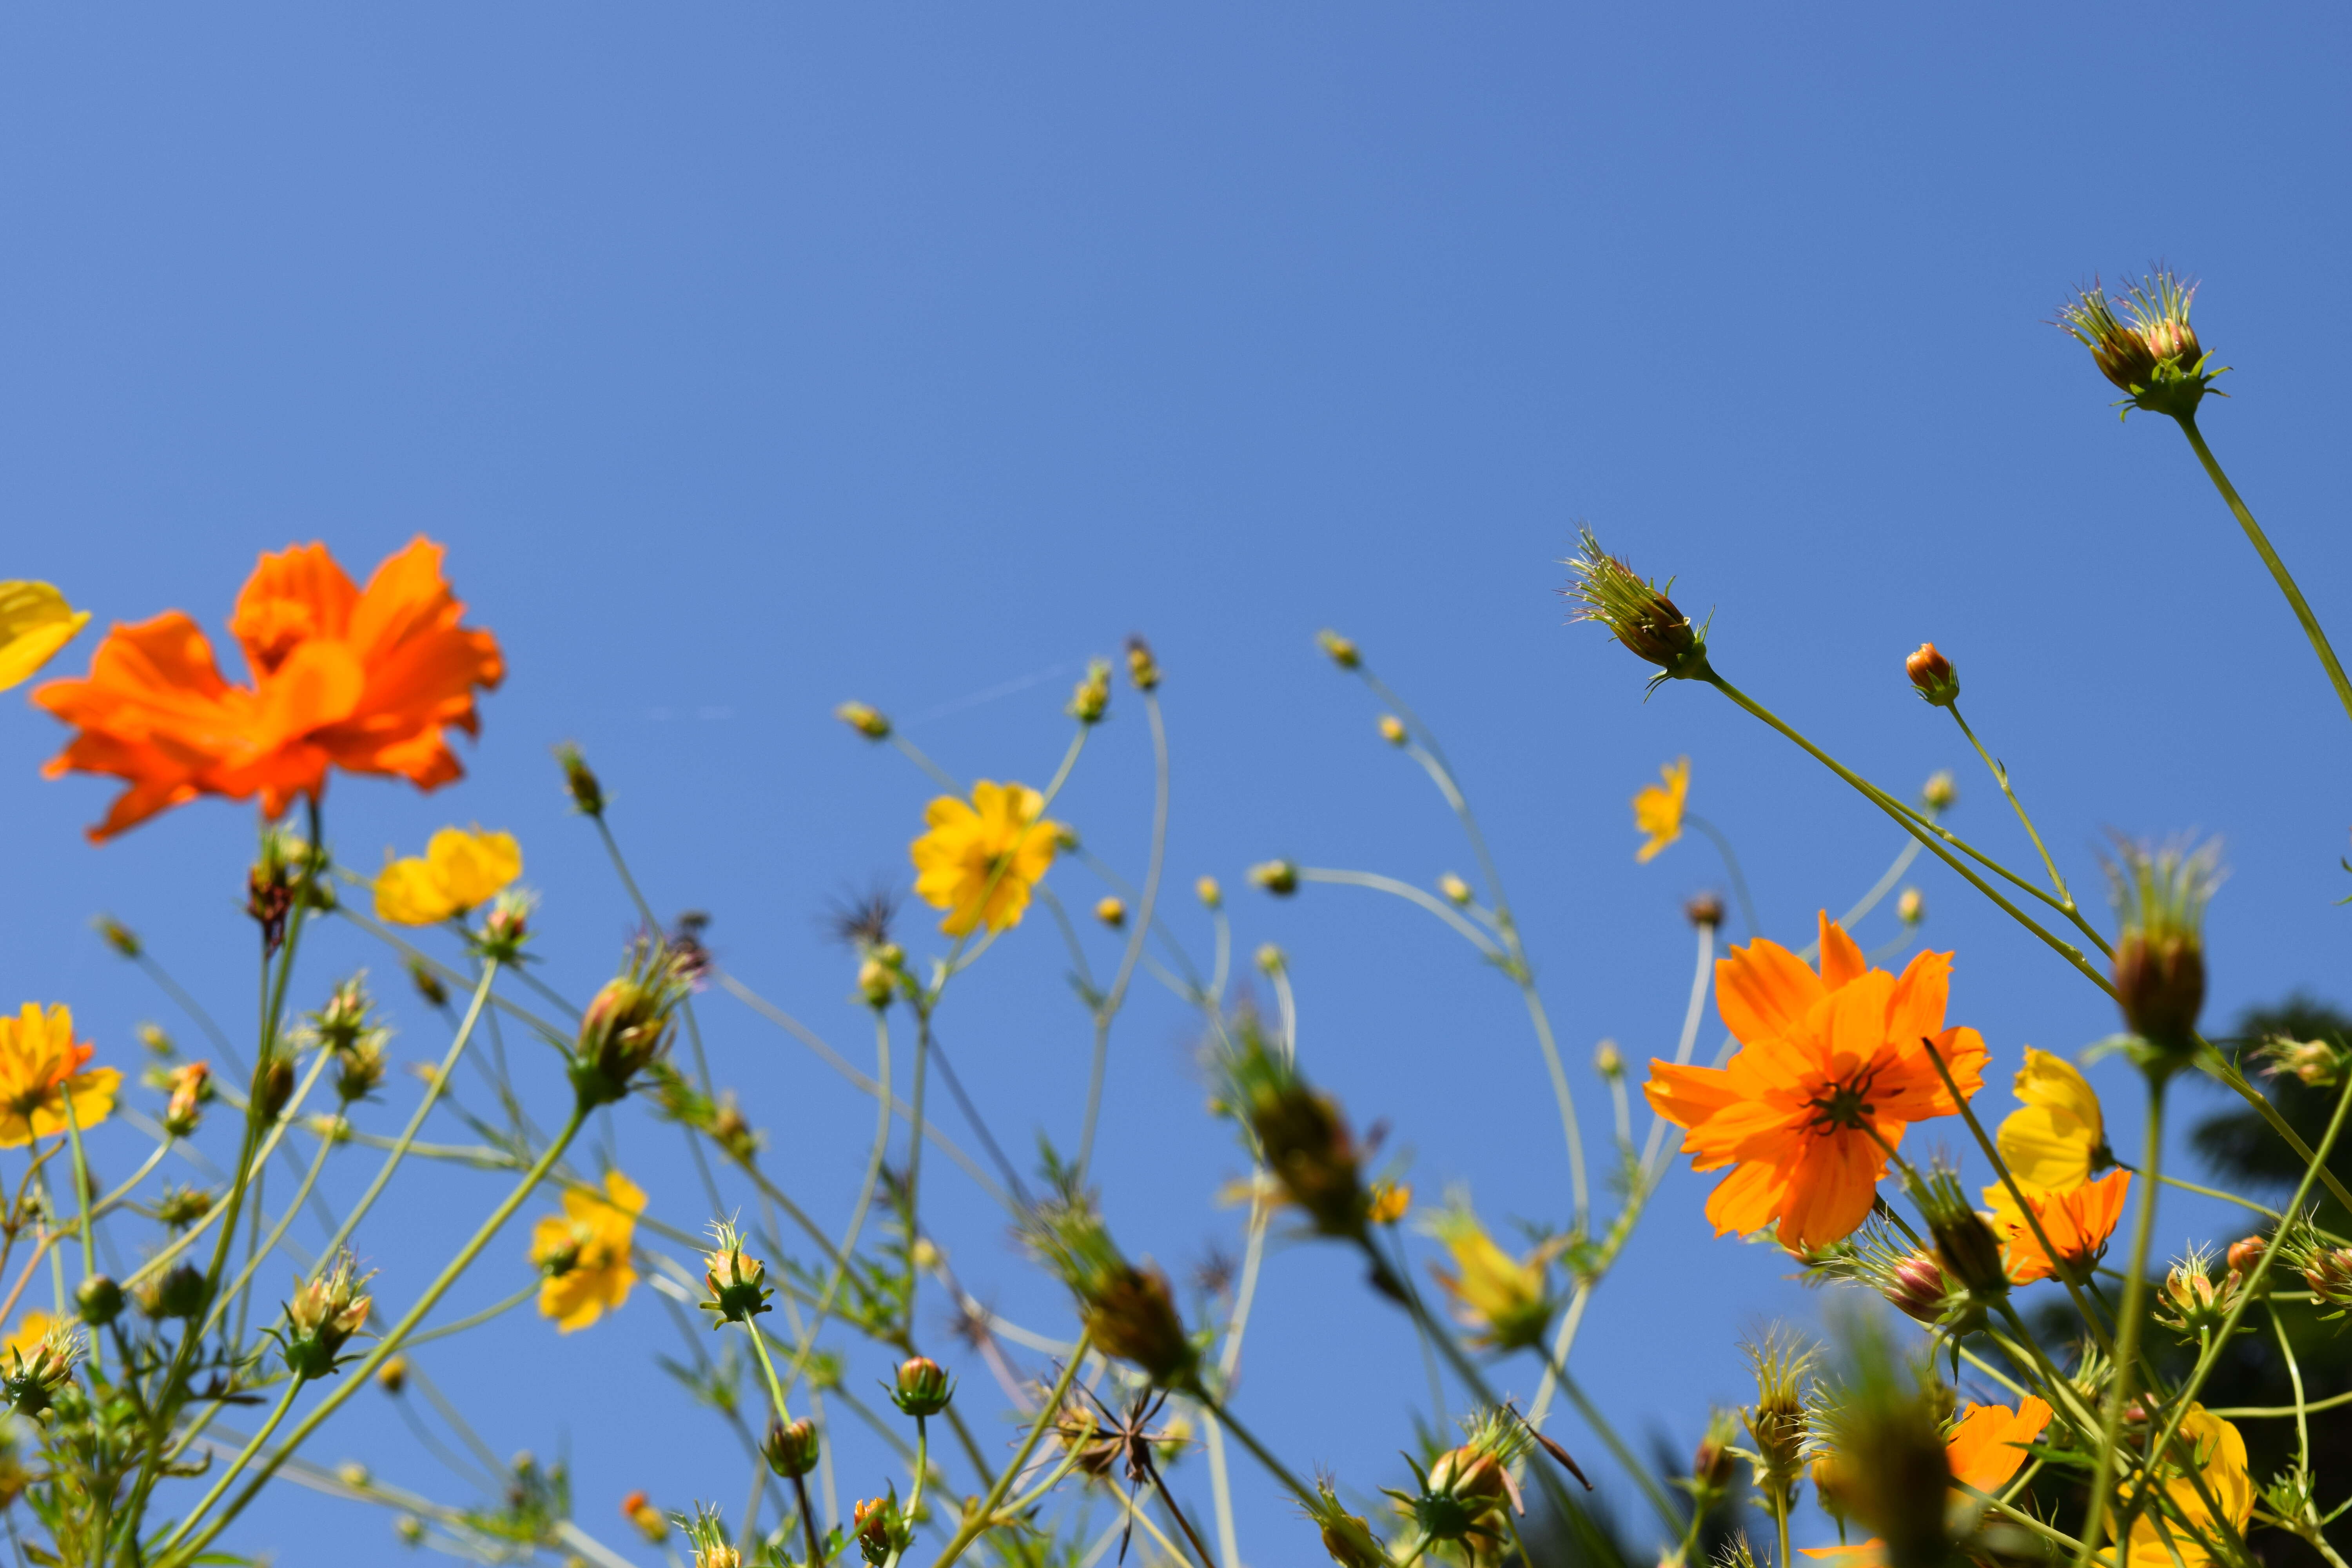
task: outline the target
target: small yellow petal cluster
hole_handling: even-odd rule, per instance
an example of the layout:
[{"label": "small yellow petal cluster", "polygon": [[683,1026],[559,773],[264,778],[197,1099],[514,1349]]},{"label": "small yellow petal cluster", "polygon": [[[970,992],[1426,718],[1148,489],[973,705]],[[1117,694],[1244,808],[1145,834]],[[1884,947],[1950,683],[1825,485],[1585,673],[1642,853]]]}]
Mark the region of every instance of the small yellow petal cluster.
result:
[{"label": "small yellow petal cluster", "polygon": [[1458,1202],[1433,1215],[1426,1229],[1448,1252],[1455,1267],[1452,1271],[1433,1266],[1432,1274],[1452,1301],[1462,1322],[1475,1331],[1475,1342],[1493,1349],[1522,1349],[1540,1342],[1554,1305],[1549,1290],[1548,1270],[1561,1244],[1554,1241],[1538,1246],[1523,1259],[1513,1259],[1491,1237],[1467,1206]]},{"label": "small yellow petal cluster", "polygon": [[620,1309],[637,1278],[631,1258],[635,1219],[646,1205],[646,1194],[616,1169],[605,1175],[604,1197],[574,1189],[563,1196],[564,1215],[541,1217],[533,1232],[530,1258],[543,1275],[538,1305],[541,1315],[554,1321],[560,1333],[569,1333],[593,1325],[607,1311]]},{"label": "small yellow petal cluster", "polygon": [[2244,1439],[2234,1425],[2208,1412],[2201,1405],[2191,1405],[2181,1420],[2178,1440],[2191,1452],[2195,1482],[2177,1466],[2168,1465],[2161,1470],[2170,1517],[2159,1521],[2156,1509],[2144,1509],[2132,1524],[2126,1553],[2126,1568],[2210,1568],[2217,1560],[2208,1540],[2220,1535],[2207,1497],[2219,1506],[2233,1532],[2241,1537],[2250,1522],[2254,1500]]},{"label": "small yellow petal cluster", "polygon": [[1066,831],[1061,824],[1040,818],[1045,801],[1039,792],[1018,784],[974,783],[970,801],[950,795],[935,798],[925,812],[928,831],[910,845],[918,895],[932,906],[949,911],[940,929],[949,936],[967,936],[984,923],[992,933],[1015,927],[1025,913],[1034,886],[1049,869]]},{"label": "small yellow petal cluster", "polygon": [[2002,1158],[2021,1185],[2052,1193],[2072,1189],[2088,1181],[2106,1143],[2099,1099],[2078,1068],[2053,1053],[2028,1047],[2012,1090],[2023,1107],[2004,1120],[1996,1138]]},{"label": "small yellow petal cluster", "polygon": [[0,690],[9,689],[38,672],[91,618],[88,611],[74,611],[56,587],[39,581],[0,580]]},{"label": "small yellow petal cluster", "polygon": [[39,1138],[67,1132],[67,1106],[81,1130],[92,1128],[111,1114],[121,1074],[112,1068],[80,1071],[94,1053],[93,1045],[74,1043],[71,1010],[60,1003],[43,1007],[27,1001],[16,1017],[0,1017],[0,1149],[22,1147]]},{"label": "small yellow petal cluster", "polygon": [[1646,863],[1681,837],[1690,780],[1690,761],[1686,755],[1661,768],[1662,784],[1643,787],[1633,799],[1637,830],[1647,836],[1647,840],[1636,853],[1637,863]]},{"label": "small yellow petal cluster", "polygon": [[408,926],[430,926],[458,916],[493,898],[521,876],[522,858],[518,841],[510,833],[484,831],[478,826],[468,831],[448,826],[433,835],[422,858],[390,858],[374,886],[374,908],[378,918],[389,923]]},{"label": "small yellow petal cluster", "polygon": [[57,1325],[58,1321],[40,1310],[29,1310],[19,1321],[17,1326],[0,1342],[0,1355],[20,1359],[29,1356]]}]

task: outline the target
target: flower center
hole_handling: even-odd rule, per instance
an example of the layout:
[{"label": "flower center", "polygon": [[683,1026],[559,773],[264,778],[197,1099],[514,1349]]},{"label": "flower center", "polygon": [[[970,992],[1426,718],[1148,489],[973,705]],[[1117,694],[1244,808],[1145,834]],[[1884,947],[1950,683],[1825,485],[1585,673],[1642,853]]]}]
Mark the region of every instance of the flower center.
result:
[{"label": "flower center", "polygon": [[1811,1125],[1824,1134],[1838,1130],[1860,1129],[1874,1113],[1869,1098],[1878,1068],[1874,1063],[1849,1080],[1832,1082],[1808,1102],[1814,1114]]}]

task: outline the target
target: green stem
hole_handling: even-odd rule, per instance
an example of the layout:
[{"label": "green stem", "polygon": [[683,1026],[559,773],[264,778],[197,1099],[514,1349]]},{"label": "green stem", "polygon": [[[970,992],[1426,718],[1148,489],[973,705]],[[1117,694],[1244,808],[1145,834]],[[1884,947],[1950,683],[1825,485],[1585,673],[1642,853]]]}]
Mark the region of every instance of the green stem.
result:
[{"label": "green stem", "polygon": [[2282,1321],[2273,1305],[2266,1309],[2290,1374],[2291,1384],[2295,1401],[2294,1411],[2297,1432],[2299,1466],[2307,1473],[2310,1461],[2310,1449],[2305,1389],[2298,1362]]},{"label": "green stem", "polygon": [[322,1268],[349,1239],[392,1177],[446,1087],[486,1005],[500,964],[495,957],[484,963],[482,973],[457,1033],[419,1104],[371,1184],[320,1254]]},{"label": "green stem", "polygon": [[217,1502],[234,1480],[246,1468],[282,1422],[306,1380],[299,1376],[289,1375],[286,1390],[264,1425],[258,1429],[195,1507],[151,1555],[162,1557],[184,1536],[188,1529]]},{"label": "green stem", "polygon": [[1788,738],[1884,811],[2001,910],[2040,939],[2111,997],[2114,994],[2110,981],[2087,963],[2082,952],[2038,923],[1956,857],[1938,838],[1918,826],[1896,801],[1844,767],[1778,717],[1712,670],[1702,677],[1735,703]]},{"label": "green stem", "polygon": [[1153,742],[1155,786],[1151,837],[1141,902],[1111,987],[1096,1011],[1094,1044],[1086,1110],[1075,1170],[1081,1177],[1089,1166],[1105,1084],[1111,1023],[1121,1007],[1153,923],[1164,862],[1170,801],[1170,769],[1164,720],[1156,694],[1147,689],[1143,693]]},{"label": "green stem", "polygon": [[745,1319],[744,1324],[761,1368],[779,1423],[789,1425],[792,1420],[784,1392],[765,1343],[754,1321]]},{"label": "green stem", "polygon": [[[2147,1316],[2147,1271],[2158,1192],[2158,1184],[2151,1179],[2143,1186],[2129,1267],[2119,1316],[2116,1356],[2104,1412],[2103,1431],[2076,1563],[2087,1565],[2097,1550],[2097,1543],[2109,1509],[2123,1418]],[[2152,1175],[2160,1169],[2167,1079],[2151,1079],[2143,1169]]]},{"label": "green stem", "polygon": [[2198,458],[2288,602],[2348,716],[2352,716],[2352,685],[2301,590],[2221,467],[2202,436],[2192,413],[2175,416]]},{"label": "green stem", "polygon": [[1760,938],[1764,934],[1740,865],[1727,837],[1710,821],[1694,813],[1685,812],[1684,820],[1710,838],[1724,864],[1751,939]]},{"label": "green stem", "polygon": [[2005,767],[1992,759],[1966,721],[1955,700],[1947,706],[1953,719],[1995,779],[2035,847],[2060,897],[2071,907],[2074,902],[2073,897],[2038,832],[2013,790]]},{"label": "green stem", "polygon": [[[2200,1065],[2202,1070],[2239,1094],[2307,1165],[2315,1162],[2314,1151],[2263,1093],[2252,1087],[2237,1067],[2200,1039]],[[2315,1166],[2320,1183],[2347,1209],[2352,1209],[2352,1191],[2323,1166]]]},{"label": "green stem", "polygon": [[1678,1513],[1661,1487],[1562,1365],[1547,1355],[1547,1365],[1568,1399],[1623,1468],[1634,1480],[1672,1536],[1684,1531],[1690,1522]]},{"label": "green stem", "polygon": [[932,1568],[949,1568],[980,1535],[994,1525],[996,1510],[1057,1415],[1090,1345],[1090,1335],[1082,1335],[1055,1384],[1041,1402],[1039,1410],[1016,1453],[975,1510],[971,1510]]},{"label": "green stem", "polygon": [[1319,1507],[1319,1499],[1242,1424],[1237,1421],[1223,1404],[1196,1385],[1188,1392],[1209,1410],[1212,1414],[1275,1479],[1305,1505]]},{"label": "green stem", "polygon": [[430,1285],[426,1291],[334,1394],[317,1405],[205,1531],[160,1568],[173,1568],[189,1562],[243,1510],[314,1430],[361,1388],[367,1384],[550,1173],[585,1123],[587,1107],[576,1104],[567,1122],[528,1173]]},{"label": "green stem", "polygon": [[[266,1244],[249,1248],[247,1259],[232,1287],[210,1307],[205,1326],[205,1332],[216,1326],[226,1308],[228,1300],[243,1291],[264,1259],[275,1252],[318,1178],[337,1140],[331,1134],[321,1139],[320,1144],[295,1196],[285,1206]],[[331,1249],[322,1267],[331,1267],[332,1253]]]}]

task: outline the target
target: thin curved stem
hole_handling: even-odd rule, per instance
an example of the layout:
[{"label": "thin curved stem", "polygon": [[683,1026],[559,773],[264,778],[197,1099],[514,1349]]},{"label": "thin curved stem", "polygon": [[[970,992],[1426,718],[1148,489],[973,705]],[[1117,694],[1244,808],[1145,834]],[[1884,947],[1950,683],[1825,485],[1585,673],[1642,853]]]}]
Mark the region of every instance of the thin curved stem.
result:
[{"label": "thin curved stem", "polygon": [[1299,867],[1297,875],[1304,882],[1360,887],[1390,894],[1416,904],[1450,925],[1490,962],[1503,963],[1507,955],[1486,935],[1442,899],[1410,883],[1377,873],[1332,868]]},{"label": "thin curved stem", "polygon": [[1716,847],[1732,884],[1734,894],[1751,938],[1760,938],[1764,933],[1738,860],[1727,836],[1712,822],[1697,814],[1685,812],[1683,820],[1707,837]]},{"label": "thin curved stem", "polygon": [[1064,1401],[1090,1345],[1090,1335],[1082,1335],[1075,1353],[1067,1360],[1057,1381],[1040,1404],[1039,1410],[1013,1457],[976,1508],[969,1511],[960,1527],[932,1567],[949,1568],[981,1534],[996,1524],[995,1512],[1045,1433],[1057,1417]]},{"label": "thin curved stem", "polygon": [[1154,805],[1149,856],[1141,901],[1111,986],[1095,1010],[1093,1048],[1087,1100],[1075,1170],[1082,1178],[1090,1163],[1104,1090],[1111,1024],[1123,1004],[1154,921],[1164,862],[1170,805],[1170,763],[1164,721],[1156,694],[1148,689],[1142,692],[1152,736],[1154,757]]},{"label": "thin curved stem", "polygon": [[[2076,1563],[2090,1563],[2110,1507],[2124,1410],[2137,1363],[2140,1342],[2147,1318],[2147,1266],[2151,1245],[2158,1186],[2152,1179],[2143,1186],[2127,1277],[2119,1314],[2116,1357],[2103,1415],[2102,1435]],[[2151,1079],[2143,1169],[2152,1174],[2161,1167],[2166,1079]]]},{"label": "thin curved stem", "polygon": [[164,1541],[157,1545],[150,1555],[161,1558],[185,1535],[190,1526],[210,1510],[266,1444],[289,1411],[296,1397],[306,1380],[299,1376],[289,1376],[286,1390],[262,1426],[255,1433],[203,1498]]},{"label": "thin curved stem", "polygon": [[2297,584],[2221,467],[2200,432],[2192,413],[2175,416],[2208,476],[2230,509],[2286,599],[2348,716],[2352,716],[2352,685]]},{"label": "thin curved stem", "polygon": [[1975,735],[1959,710],[1956,700],[1945,705],[1955,721],[1994,778],[2032,840],[2060,898],[2070,907],[2074,903],[2072,894],[2024,807],[2013,790],[2005,766],[1995,761]]}]

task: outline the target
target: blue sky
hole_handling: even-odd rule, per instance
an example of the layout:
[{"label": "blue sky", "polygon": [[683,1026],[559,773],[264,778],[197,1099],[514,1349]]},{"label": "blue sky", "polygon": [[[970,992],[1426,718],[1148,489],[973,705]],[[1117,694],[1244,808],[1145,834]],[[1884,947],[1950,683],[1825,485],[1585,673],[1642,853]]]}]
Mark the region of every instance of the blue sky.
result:
[{"label": "blue sky", "polygon": [[[318,537],[358,572],[423,531],[511,660],[465,782],[437,796],[339,782],[327,805],[337,847],[361,864],[454,819],[521,835],[553,981],[584,994],[633,923],[591,835],[563,810],[547,748],[576,738],[608,780],[616,826],[659,909],[705,908],[722,962],[848,1049],[865,1047],[846,959],[816,929],[827,898],[905,868],[927,784],[827,717],[845,696],[876,701],[959,775],[1042,779],[1060,753],[1068,683],[1134,630],[1160,650],[1175,762],[1171,877],[1226,877],[1240,943],[1289,950],[1310,1070],[1405,1151],[1424,1196],[1464,1183],[1489,1215],[1565,1222],[1558,1126],[1516,996],[1424,914],[1378,896],[1320,887],[1279,906],[1239,889],[1242,868],[1271,855],[1428,880],[1470,860],[1426,779],[1375,736],[1376,709],[1313,652],[1318,626],[1345,628],[1445,739],[1505,865],[1592,1131],[1606,1126],[1591,1048],[1669,1049],[1692,962],[1680,901],[1723,876],[1699,838],[1637,868],[1627,797],[1667,759],[1694,757],[1694,804],[1734,839],[1777,935],[1851,901],[1900,847],[1887,822],[1709,691],[1662,689],[1555,596],[1580,520],[1714,619],[1717,667],[1891,788],[1969,759],[1901,680],[1902,654],[1932,637],[1958,662],[1969,714],[2085,889],[2103,831],[2220,833],[2233,874],[2213,913],[2213,1016],[2303,985],[2337,997],[2346,731],[2289,616],[2168,426],[2116,420],[2087,358],[2046,323],[2069,284],[2166,259],[2207,279],[2196,320],[2229,374],[2205,427],[2325,616],[2341,616],[2352,559],[2323,454],[2341,440],[2345,18],[2329,8],[1885,8],[615,6],[20,9],[0,24],[0,489],[15,516],[7,573],[55,580],[105,621],[181,606],[216,627],[257,551]],[[250,932],[232,910],[251,828],[239,807],[205,803],[93,850],[102,785],[37,778],[57,728],[29,710],[0,725],[13,876],[0,996],[68,1000],[110,1057],[169,1007],[88,934],[112,910],[230,1020],[248,1017]],[[651,1367],[675,1335],[644,1294],[610,1324],[562,1342],[521,1317],[429,1354],[498,1449],[571,1450],[584,1523],[627,1551],[619,1493],[740,1504],[743,1460]],[[1591,1390],[1633,1431],[1684,1444],[1744,1386],[1734,1337],[1769,1313],[1812,1314],[1772,1256],[1708,1237],[1688,1173],[1671,1180],[1579,1346]],[[1422,1381],[1409,1335],[1338,1257],[1302,1244],[1273,1255],[1239,1396],[1285,1451],[1366,1488],[1391,1479]],[[1146,985],[1117,1035],[1099,1175],[1121,1238],[1177,1268],[1240,1228],[1213,1195],[1242,1161],[1203,1104],[1185,1010]],[[1009,1145],[1075,1128],[1087,1035],[1051,929],[1032,924],[995,951],[941,1022],[952,1057]],[[1983,1029],[2003,1080],[2025,1043],[2072,1052],[2114,1027],[2101,998],[1939,869],[1920,868],[1931,942],[1958,952],[1953,1017]],[[868,1126],[866,1104],[786,1037],[718,996],[704,1010],[721,1072],[772,1138],[767,1166],[837,1224]],[[1150,744],[1124,693],[1062,803],[1092,847],[1133,872],[1149,826]],[[974,1288],[1050,1332],[1067,1324],[982,1199],[942,1177],[936,1221]],[[492,1190],[483,1178],[419,1172],[412,1222],[367,1234],[387,1300],[404,1300]],[[382,1515],[288,1494],[231,1539],[289,1546],[331,1529],[357,1563],[399,1554]],[[317,1447],[450,1499],[466,1495],[371,1396]],[[622,1159],[673,1217],[702,1218],[673,1139],[630,1122]],[[1244,1558],[1312,1551],[1272,1489],[1243,1479]],[[2029,852],[1981,772],[1962,771],[1958,826],[2022,861]],[[464,1300],[486,1303],[525,1281],[519,1226]],[[347,968],[383,958],[337,931],[305,973],[314,996]],[[436,1025],[399,996],[404,1057],[437,1053]],[[844,1493],[875,1489],[877,1452],[844,1440]],[[2126,1079],[2102,1068],[2120,1147],[2136,1135]],[[2162,1220],[2174,1242],[2227,1223],[2185,1205]]]}]

